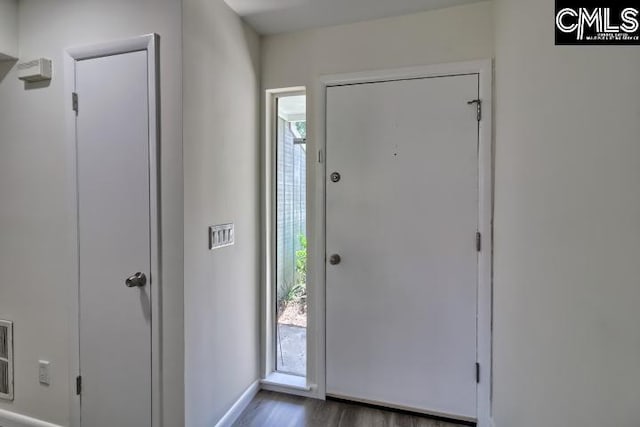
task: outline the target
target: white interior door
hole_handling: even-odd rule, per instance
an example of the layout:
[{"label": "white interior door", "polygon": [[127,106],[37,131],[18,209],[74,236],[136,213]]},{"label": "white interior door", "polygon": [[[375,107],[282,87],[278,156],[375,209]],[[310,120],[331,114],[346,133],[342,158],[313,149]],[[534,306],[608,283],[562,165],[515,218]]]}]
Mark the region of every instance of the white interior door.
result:
[{"label": "white interior door", "polygon": [[[79,109],[76,121],[80,272],[79,309],[80,368],[82,377],[81,424],[87,427],[142,427],[151,425],[151,351],[150,232],[149,125],[147,51],[134,52],[76,61],[76,90],[79,100]],[[127,286],[126,279],[139,271],[147,276],[147,281],[132,279]]]},{"label": "white interior door", "polygon": [[[326,266],[326,330],[327,394],[464,419],[476,418],[476,369],[477,263],[476,234],[478,227],[478,124],[475,107],[466,103],[478,97],[478,75],[465,75],[337,86],[327,88],[327,129],[326,237],[327,261],[333,253],[341,256],[340,264]],[[332,172],[340,173],[340,180],[334,183],[331,177]]]}]

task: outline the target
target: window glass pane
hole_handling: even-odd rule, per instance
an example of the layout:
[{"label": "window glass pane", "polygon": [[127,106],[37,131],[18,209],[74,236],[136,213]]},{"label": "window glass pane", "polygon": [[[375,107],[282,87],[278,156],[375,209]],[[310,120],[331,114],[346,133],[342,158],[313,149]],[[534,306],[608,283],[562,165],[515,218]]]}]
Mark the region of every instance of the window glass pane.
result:
[{"label": "window glass pane", "polygon": [[277,318],[276,331],[276,370],[283,372],[302,376],[306,375],[307,294],[306,289],[307,257],[306,218],[306,95],[297,96],[279,97],[278,102],[277,127],[277,198],[276,203],[277,217],[276,230],[277,234],[276,271]]}]

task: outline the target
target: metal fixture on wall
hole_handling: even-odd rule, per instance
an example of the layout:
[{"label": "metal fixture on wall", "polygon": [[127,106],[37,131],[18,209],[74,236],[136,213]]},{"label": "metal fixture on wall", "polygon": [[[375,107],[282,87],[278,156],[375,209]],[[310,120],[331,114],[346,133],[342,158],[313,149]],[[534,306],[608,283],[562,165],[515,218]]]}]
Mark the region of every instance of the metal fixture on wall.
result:
[{"label": "metal fixture on wall", "polygon": [[40,58],[27,62],[17,64],[17,74],[19,79],[28,82],[35,82],[51,80],[52,74],[52,60],[44,58]]},{"label": "metal fixture on wall", "polygon": [[12,401],[14,396],[13,393],[13,322],[4,320],[0,320],[0,399]]}]

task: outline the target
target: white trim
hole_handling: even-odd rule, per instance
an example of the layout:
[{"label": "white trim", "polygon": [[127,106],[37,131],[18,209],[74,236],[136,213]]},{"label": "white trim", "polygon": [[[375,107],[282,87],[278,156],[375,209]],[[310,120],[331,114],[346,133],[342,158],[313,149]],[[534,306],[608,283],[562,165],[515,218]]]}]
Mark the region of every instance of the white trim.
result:
[{"label": "white trim", "polygon": [[320,89],[323,89],[329,86],[333,86],[386,81],[447,76],[469,74],[476,74],[484,71],[487,66],[491,69],[491,60],[459,62],[421,66],[356,72],[352,73],[323,75],[319,77]]},{"label": "white trim", "polygon": [[69,365],[70,423],[70,427],[80,427],[80,400],[75,391],[75,379],[79,372],[79,310],[78,291],[79,287],[78,238],[77,185],[77,166],[76,162],[77,156],[75,140],[76,134],[76,127],[75,114],[70,107],[70,95],[75,89],[75,60],[69,55],[65,53],[64,58],[64,93],[67,97],[65,104],[66,152],[67,168],[70,172],[67,177],[68,198],[70,217],[71,240],[77,244],[72,245],[72,268],[76,273],[74,279],[69,281],[70,308],[68,314],[70,340]]},{"label": "white trim", "polygon": [[[262,283],[261,302],[262,310],[261,351],[263,388],[275,391],[303,395],[309,397],[319,397],[316,384],[317,379],[315,367],[318,359],[315,344],[317,330],[311,314],[308,314],[307,341],[307,371],[304,381],[304,386],[283,379],[283,375],[276,372],[275,357],[275,331],[274,288],[276,271],[272,267],[272,262],[275,258],[276,240],[275,218],[276,212],[275,195],[276,159],[276,129],[274,125],[276,114],[276,102],[278,98],[287,96],[306,95],[306,87],[290,87],[292,88],[272,89],[265,91],[264,142],[262,147],[263,171],[262,205],[261,210],[263,214],[263,236]],[[307,170],[307,207],[314,196],[309,186],[311,169]],[[307,209],[307,237],[310,242],[312,227],[310,223],[310,209]],[[312,313],[316,304],[316,299],[309,297],[308,302],[308,313]],[[315,155],[307,150],[307,166],[315,161]],[[307,291],[310,295],[315,287],[314,282],[307,280]],[[312,243],[309,242],[309,260],[313,258]]]},{"label": "white trim", "polygon": [[288,374],[276,371],[271,373],[271,374],[261,381],[261,385],[271,386],[281,388],[279,387],[294,389],[300,391],[307,392],[311,391],[312,388],[308,385],[305,377]]},{"label": "white trim", "polygon": [[233,424],[239,417],[252,400],[260,390],[260,381],[256,381],[250,385],[240,397],[225,414],[216,425],[216,427],[231,427]]},{"label": "white trim", "polygon": [[62,426],[43,421],[35,418],[30,417],[16,413],[0,409],[0,426],[5,427],[62,427]]},{"label": "white trim", "polygon": [[[315,137],[317,142],[316,149],[326,153],[326,88],[332,86],[362,83],[471,74],[479,74],[479,94],[482,101],[482,119],[479,125],[479,230],[483,235],[482,249],[478,258],[478,301],[477,360],[481,367],[481,380],[477,387],[477,411],[478,427],[490,427],[490,416],[492,367],[491,363],[492,339],[492,253],[493,249],[492,232],[493,204],[493,136],[492,95],[493,73],[491,60],[473,61],[364,72],[321,76],[316,89]],[[316,178],[314,213],[316,214],[312,225],[318,238],[313,242],[309,241],[309,245],[314,251],[309,260],[309,276],[317,284],[309,298],[315,302],[313,310],[309,309],[310,317],[309,322],[314,321],[313,329],[318,350],[316,354],[318,396],[324,399],[326,391],[326,340],[325,321],[326,317],[325,296],[326,283],[325,270],[326,233],[325,214],[325,189],[326,165],[324,161],[321,165],[314,161],[308,164],[315,168]]]},{"label": "white trim", "polygon": [[478,427],[489,427],[491,411],[492,363],[492,339],[493,273],[493,176],[494,147],[493,136],[493,65],[491,60],[478,62],[479,84],[479,97],[482,101],[482,119],[479,123],[479,230],[482,234],[482,248],[478,257],[478,332],[477,360],[481,367],[480,380],[477,389],[477,409]]},{"label": "white trim", "polygon": [[[159,68],[159,37],[156,33],[94,45],[67,49],[64,56],[65,72],[65,96],[67,143],[67,159],[71,172],[69,179],[69,199],[72,224],[72,237],[77,243],[78,239],[77,224],[77,169],[76,146],[76,115],[71,108],[71,95],[75,90],[75,62],[81,60],[138,51],[147,51],[148,77],[149,135],[150,237],[151,256],[150,279],[152,319],[151,329],[152,415],[152,427],[162,427],[162,352],[161,341],[162,331],[161,294],[161,245],[159,149],[160,145],[159,92],[158,72]],[[70,364],[70,406],[70,426],[80,427],[80,400],[75,391],[75,379],[80,371],[79,348],[79,312],[78,299],[79,279],[77,275],[70,285],[70,292],[72,304],[70,312],[70,329],[71,341]],[[73,249],[74,271],[79,271],[78,258],[79,254],[77,244]]]},{"label": "white trim", "polygon": [[280,383],[272,383],[267,380],[262,380],[261,385],[261,389],[274,392],[285,394],[299,396],[314,399],[318,399],[318,395],[314,392],[314,388],[313,386],[306,388],[299,388],[294,386],[288,385],[284,385]]},{"label": "white trim", "polygon": [[[76,61],[87,59],[127,53],[130,52],[146,50],[150,52],[155,52],[155,45],[159,37],[157,34],[149,34],[145,35],[119,40],[85,46],[69,48],[65,52]],[[150,65],[153,62],[149,61]]]},{"label": "white trim", "polygon": [[282,118],[283,120],[291,122],[302,121],[306,120],[306,113],[286,113],[278,111],[278,117]]},{"label": "white trim", "polygon": [[289,374],[277,372],[273,372],[266,378],[261,381],[261,388],[265,390],[311,398],[317,398],[314,391],[315,386],[307,384],[306,378]]}]

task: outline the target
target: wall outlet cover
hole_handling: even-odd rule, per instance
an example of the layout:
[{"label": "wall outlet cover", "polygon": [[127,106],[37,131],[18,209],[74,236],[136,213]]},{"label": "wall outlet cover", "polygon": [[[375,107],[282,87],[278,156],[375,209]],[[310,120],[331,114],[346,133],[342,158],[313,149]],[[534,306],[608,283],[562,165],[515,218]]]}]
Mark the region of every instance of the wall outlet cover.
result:
[{"label": "wall outlet cover", "polygon": [[39,382],[44,385],[50,385],[51,380],[50,375],[50,363],[49,361],[39,360]]}]

